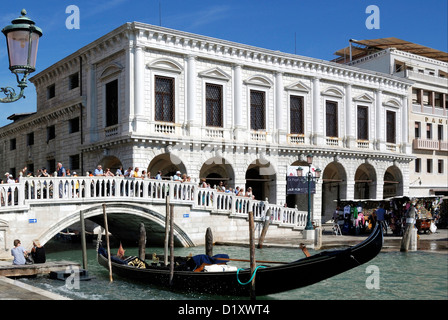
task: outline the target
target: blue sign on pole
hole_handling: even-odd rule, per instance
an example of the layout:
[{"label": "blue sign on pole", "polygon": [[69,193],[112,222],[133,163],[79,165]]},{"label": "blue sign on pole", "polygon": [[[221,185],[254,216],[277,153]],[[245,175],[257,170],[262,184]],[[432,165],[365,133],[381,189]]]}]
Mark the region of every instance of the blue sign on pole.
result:
[{"label": "blue sign on pole", "polygon": [[37,223],[37,219],[29,219],[29,223]]},{"label": "blue sign on pole", "polygon": [[189,214],[183,214],[183,218],[189,218]]},{"label": "blue sign on pole", "polygon": [[[301,176],[288,176],[287,179],[287,194],[308,194],[308,182],[307,177]],[[315,193],[315,181],[311,179],[310,184],[310,193],[313,194]]]}]

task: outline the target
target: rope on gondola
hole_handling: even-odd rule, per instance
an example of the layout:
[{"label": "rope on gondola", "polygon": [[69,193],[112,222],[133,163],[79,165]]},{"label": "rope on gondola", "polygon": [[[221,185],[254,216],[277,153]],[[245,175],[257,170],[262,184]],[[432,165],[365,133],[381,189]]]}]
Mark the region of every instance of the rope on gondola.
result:
[{"label": "rope on gondola", "polygon": [[257,266],[252,275],[250,279],[250,280],[245,283],[242,283],[239,279],[238,275],[240,270],[245,270],[241,268],[240,267],[237,271],[237,279],[239,283],[239,284],[243,285],[247,285],[248,284],[252,281],[255,276],[258,269],[259,268],[267,268],[264,266]]}]

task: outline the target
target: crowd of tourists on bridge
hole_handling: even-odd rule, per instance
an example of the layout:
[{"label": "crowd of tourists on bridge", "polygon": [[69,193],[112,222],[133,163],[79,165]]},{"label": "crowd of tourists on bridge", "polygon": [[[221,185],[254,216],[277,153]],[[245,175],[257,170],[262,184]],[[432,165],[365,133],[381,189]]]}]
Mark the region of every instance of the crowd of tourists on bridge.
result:
[{"label": "crowd of tourists on bridge", "polygon": [[[105,177],[115,177],[115,176],[127,178],[144,179],[169,180],[181,182],[191,182],[191,177],[178,171],[172,176],[163,176],[160,169],[155,176],[151,176],[151,172],[144,170],[140,170],[139,167],[129,167],[125,171],[121,165],[114,174],[110,168],[103,169],[102,165],[98,165],[93,171],[86,171],[86,176]],[[77,172],[66,168],[59,162],[53,175],[49,173],[45,167],[38,169],[36,176],[25,167],[21,170],[18,177],[14,179],[13,175],[7,172],[4,181],[2,178],[1,183],[15,183],[19,182],[21,176],[28,177],[38,177],[49,178],[53,176],[62,177],[76,177],[78,176]],[[236,195],[236,196],[247,197],[251,199],[255,199],[251,187],[248,187],[246,191],[242,188],[238,186],[234,188],[226,186],[226,185],[222,180],[216,185],[212,185],[204,178],[200,179],[199,187],[202,188],[216,189],[217,192],[232,193]],[[78,189],[79,185],[75,188]]]}]

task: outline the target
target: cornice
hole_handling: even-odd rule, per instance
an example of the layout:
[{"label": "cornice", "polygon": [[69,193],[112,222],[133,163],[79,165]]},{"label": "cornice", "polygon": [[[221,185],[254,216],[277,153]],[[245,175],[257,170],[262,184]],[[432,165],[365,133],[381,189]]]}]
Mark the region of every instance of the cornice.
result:
[{"label": "cornice", "polygon": [[0,138],[6,137],[23,131],[30,131],[30,127],[34,129],[39,125],[43,123],[47,123],[51,121],[73,113],[74,111],[79,109],[79,106],[83,99],[84,98],[80,97],[70,101],[61,106],[61,105],[56,106],[49,110],[43,112],[39,112],[29,116],[24,119],[19,121],[0,128]]},{"label": "cornice", "polygon": [[349,83],[364,86],[375,87],[394,92],[401,91],[405,92],[413,83],[412,81],[394,76],[328,61],[266,49],[256,47],[176,30],[137,22],[133,22],[131,27],[138,29],[136,41],[143,43],[149,48],[178,53],[185,55],[193,55],[219,61],[226,61],[232,65],[237,64],[248,67],[254,67],[269,70],[273,72],[279,72],[304,75],[312,77],[325,78],[343,83]]}]

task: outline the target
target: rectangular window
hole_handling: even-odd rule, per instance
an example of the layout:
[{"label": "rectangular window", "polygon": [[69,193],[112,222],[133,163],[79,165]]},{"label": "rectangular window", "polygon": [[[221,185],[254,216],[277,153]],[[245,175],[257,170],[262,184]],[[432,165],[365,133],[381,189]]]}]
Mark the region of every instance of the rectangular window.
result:
[{"label": "rectangular window", "polygon": [[15,150],[16,148],[16,138],[12,138],[14,139],[10,139],[10,150]]},{"label": "rectangular window", "polygon": [[34,144],[34,132],[30,132],[32,133],[28,133],[27,136],[26,140],[27,146],[35,145]]},{"label": "rectangular window", "polygon": [[417,139],[421,138],[421,123],[419,122],[415,122],[415,138]]},{"label": "rectangular window", "polygon": [[329,137],[338,137],[338,106],[337,102],[331,101],[326,101],[326,136]]},{"label": "rectangular window", "polygon": [[415,161],[415,171],[416,173],[420,173],[421,171],[421,160],[420,158],[416,158]]},{"label": "rectangular window", "polygon": [[56,160],[54,159],[48,159],[47,162],[46,169],[47,167],[47,171],[50,175],[54,175],[53,174],[56,170]]},{"label": "rectangular window", "polygon": [[395,144],[396,142],[396,113],[392,111],[387,111],[386,116],[386,142]]},{"label": "rectangular window", "polygon": [[174,111],[174,79],[159,76],[155,76],[155,121],[171,122],[175,122]]},{"label": "rectangular window", "polygon": [[76,118],[70,119],[69,122],[69,133],[75,133],[80,131],[79,119],[81,118],[77,117]]},{"label": "rectangular window", "polygon": [[75,88],[79,87],[79,73],[77,72],[69,76],[69,82],[68,84],[69,90],[75,89]]},{"label": "rectangular window", "polygon": [[430,103],[430,92],[425,90],[423,90],[423,104],[425,105],[429,105]]},{"label": "rectangular window", "polygon": [[55,97],[55,84],[53,84],[47,87],[47,100],[52,98]]},{"label": "rectangular window", "polygon": [[440,93],[435,92],[434,95],[434,105],[435,107],[439,107],[441,108],[443,107],[442,102],[442,94]]},{"label": "rectangular window", "polygon": [[290,133],[293,134],[304,134],[304,98],[301,96],[290,96]]},{"label": "rectangular window", "polygon": [[368,132],[368,107],[366,106],[358,106],[357,119],[358,131],[358,135],[357,139],[362,140],[367,140],[369,139]]},{"label": "rectangular window", "polygon": [[106,127],[112,126],[118,124],[118,80],[114,80],[106,84]]},{"label": "rectangular window", "polygon": [[420,89],[412,89],[412,100],[413,104],[421,104],[420,93]]},{"label": "rectangular window", "polygon": [[77,155],[72,155],[69,157],[69,161],[70,169],[73,170],[80,169],[80,159],[79,154],[75,154]]},{"label": "rectangular window", "polygon": [[432,138],[432,125],[431,123],[427,123],[426,126],[426,139],[431,140]]},{"label": "rectangular window", "polygon": [[438,125],[438,140],[443,140],[443,125]]},{"label": "rectangular window", "polygon": [[432,159],[427,159],[427,173],[432,173],[433,171],[433,163]]},{"label": "rectangular window", "polygon": [[265,122],[265,92],[252,90],[250,92],[250,100],[251,108],[250,121],[252,130],[265,130],[266,127]]},{"label": "rectangular window", "polygon": [[48,127],[47,128],[47,142],[53,139],[55,139],[56,135],[55,132],[55,126],[53,125]]},{"label": "rectangular window", "polygon": [[438,162],[438,173],[440,174],[444,173],[443,166],[444,168],[444,161],[441,159],[439,159]]},{"label": "rectangular window", "polygon": [[206,126],[219,127],[223,127],[223,108],[222,95],[223,87],[220,85],[210,84],[206,84]]}]

